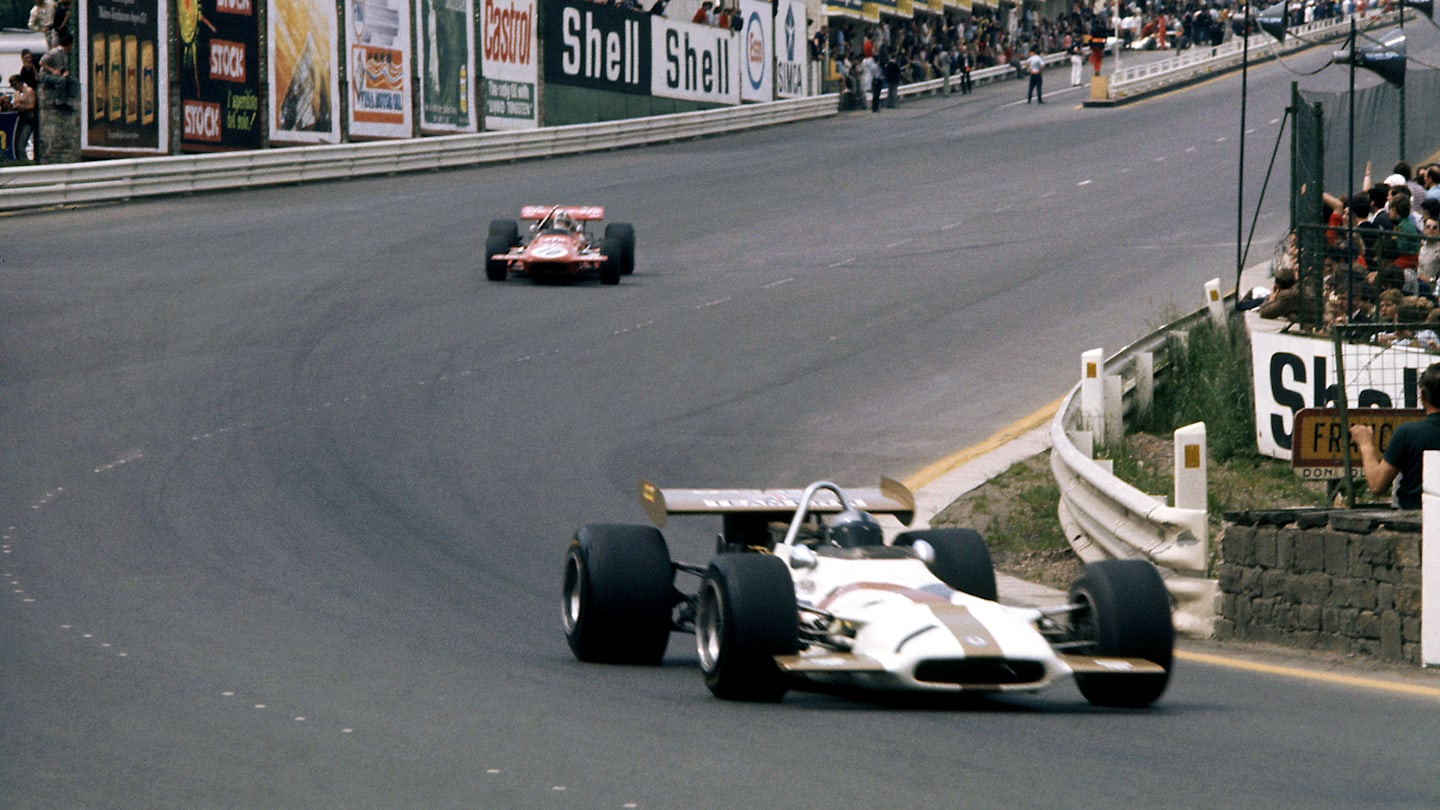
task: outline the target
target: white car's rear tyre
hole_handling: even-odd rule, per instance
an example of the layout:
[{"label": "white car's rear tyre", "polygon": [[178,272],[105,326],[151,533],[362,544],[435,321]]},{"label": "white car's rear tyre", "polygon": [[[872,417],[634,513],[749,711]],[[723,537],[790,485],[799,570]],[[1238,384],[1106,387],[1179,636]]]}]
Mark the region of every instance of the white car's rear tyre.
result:
[{"label": "white car's rear tyre", "polygon": [[897,546],[911,546],[917,540],[924,540],[935,550],[935,559],[927,564],[933,574],[951,588],[994,602],[998,595],[994,565],[983,537],[974,529],[943,528],[901,532],[892,543]]},{"label": "white car's rear tyre", "polygon": [[695,630],[702,671],[707,686],[717,698],[741,701],[779,701],[788,689],[787,679],[773,659],[778,655],[791,655],[799,650],[798,613],[793,583],[785,563],[770,555],[738,553],[720,555],[712,562],[697,596]]},{"label": "white car's rear tyre", "polygon": [[1084,572],[1069,589],[1069,601],[1080,606],[1072,618],[1077,640],[1089,641],[1091,645],[1073,652],[1095,655],[1145,659],[1163,667],[1164,672],[1156,674],[1076,674],[1075,681],[1083,696],[1094,706],[1141,708],[1153,704],[1166,689],[1173,659],[1174,636],[1170,598],[1158,571],[1146,560],[1106,560],[1088,564]]},{"label": "white car's rear tyre", "polygon": [[662,660],[672,627],[671,614],[675,599],[672,565],[664,538],[656,528],[639,525],[588,524],[578,530],[566,551],[563,580],[563,616],[567,641],[576,658],[588,662],[654,665]]}]

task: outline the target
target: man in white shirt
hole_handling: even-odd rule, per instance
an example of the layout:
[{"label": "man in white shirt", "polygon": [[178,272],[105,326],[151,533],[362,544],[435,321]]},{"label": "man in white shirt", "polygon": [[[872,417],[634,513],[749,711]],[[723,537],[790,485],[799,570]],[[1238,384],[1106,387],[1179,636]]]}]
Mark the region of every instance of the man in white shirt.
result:
[{"label": "man in white shirt", "polygon": [[1042,81],[1042,74],[1044,67],[1044,62],[1037,50],[1032,50],[1024,63],[1025,69],[1029,75],[1029,81],[1027,93],[1027,105],[1033,96],[1041,104],[1043,104]]}]

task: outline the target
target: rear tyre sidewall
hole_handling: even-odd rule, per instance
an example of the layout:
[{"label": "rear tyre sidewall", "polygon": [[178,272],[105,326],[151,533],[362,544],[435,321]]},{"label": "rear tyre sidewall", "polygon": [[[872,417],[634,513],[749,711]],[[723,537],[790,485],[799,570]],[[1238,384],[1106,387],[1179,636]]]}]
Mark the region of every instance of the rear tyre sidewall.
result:
[{"label": "rear tyre sidewall", "polygon": [[674,598],[673,570],[664,538],[656,528],[640,525],[589,524],[579,528],[566,551],[563,579],[563,617],[567,640],[575,657],[586,662],[653,665],[661,662],[668,642]]},{"label": "rear tyre sidewall", "polygon": [[773,659],[778,655],[794,655],[799,649],[798,614],[793,583],[784,561],[769,555],[739,553],[719,555],[711,564],[697,596],[696,637],[705,683],[715,697],[727,700],[748,701],[779,701],[788,689],[787,678]]}]

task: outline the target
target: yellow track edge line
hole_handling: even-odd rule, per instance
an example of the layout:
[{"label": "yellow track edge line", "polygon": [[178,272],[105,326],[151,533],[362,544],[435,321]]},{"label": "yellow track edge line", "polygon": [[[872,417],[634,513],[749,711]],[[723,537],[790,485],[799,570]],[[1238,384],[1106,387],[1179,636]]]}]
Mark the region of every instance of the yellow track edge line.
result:
[{"label": "yellow track edge line", "polygon": [[1175,658],[1195,663],[1241,670],[1263,674],[1295,678],[1332,684],[1421,697],[1440,699],[1440,687],[1404,683],[1375,678],[1315,671],[1301,668],[1268,664],[1215,655],[1176,650]]},{"label": "yellow track edge line", "polygon": [[931,464],[901,481],[912,491],[920,489],[949,472],[978,457],[994,450],[1041,426],[1053,418],[1064,398],[1064,396],[1003,428],[983,441]]}]

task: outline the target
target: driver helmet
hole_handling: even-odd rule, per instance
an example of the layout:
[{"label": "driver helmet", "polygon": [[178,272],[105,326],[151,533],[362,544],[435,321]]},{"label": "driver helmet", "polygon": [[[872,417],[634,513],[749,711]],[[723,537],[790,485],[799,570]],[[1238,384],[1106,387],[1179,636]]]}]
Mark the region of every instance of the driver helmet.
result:
[{"label": "driver helmet", "polygon": [[568,214],[561,212],[556,215],[553,222],[553,227],[568,230],[573,230],[575,226],[574,220]]},{"label": "driver helmet", "polygon": [[828,528],[828,541],[842,548],[853,548],[883,545],[884,541],[882,528],[876,519],[868,513],[852,509],[846,509],[835,516],[831,521]]}]

